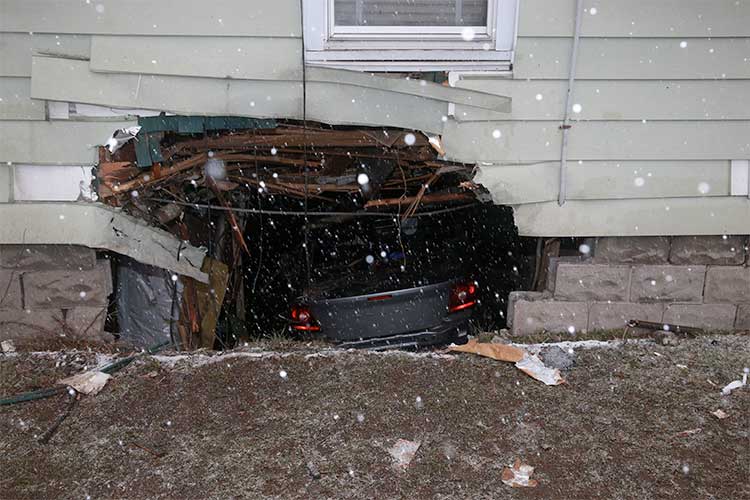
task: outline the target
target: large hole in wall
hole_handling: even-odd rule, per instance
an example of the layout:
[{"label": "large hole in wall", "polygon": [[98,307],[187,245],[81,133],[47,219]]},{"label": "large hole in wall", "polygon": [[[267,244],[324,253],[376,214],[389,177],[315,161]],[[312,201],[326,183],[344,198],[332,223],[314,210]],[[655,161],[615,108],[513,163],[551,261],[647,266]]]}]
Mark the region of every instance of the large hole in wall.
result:
[{"label": "large hole in wall", "polygon": [[439,139],[411,130],[347,128],[267,120],[213,119],[186,117],[155,117],[142,122],[142,131],[113,154],[103,150],[98,173],[98,191],[102,200],[166,230],[195,246],[204,246],[211,260],[226,265],[225,290],[207,289],[212,298],[221,302],[210,338],[200,331],[204,322],[201,309],[201,285],[185,280],[178,293],[180,326],[170,332],[189,347],[229,347],[255,338],[287,336],[291,305],[307,294],[357,295],[415,287],[448,279],[469,279],[478,282],[479,298],[470,320],[477,330],[492,330],[504,327],[508,291],[523,287],[523,277],[529,273],[529,245],[518,238],[510,207],[494,206],[485,190],[472,182],[472,166],[442,161]]}]

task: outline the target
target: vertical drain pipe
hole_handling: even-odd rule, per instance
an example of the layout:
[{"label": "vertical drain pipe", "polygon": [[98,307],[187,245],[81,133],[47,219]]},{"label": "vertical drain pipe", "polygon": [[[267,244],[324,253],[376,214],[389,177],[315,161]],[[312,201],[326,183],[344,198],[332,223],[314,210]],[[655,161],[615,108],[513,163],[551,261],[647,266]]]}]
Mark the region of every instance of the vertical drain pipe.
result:
[{"label": "vertical drain pipe", "polygon": [[575,28],[569,68],[569,74],[563,124],[561,125],[562,133],[562,139],[560,168],[559,191],[558,202],[559,206],[563,206],[566,200],[567,194],[567,159],[568,139],[569,131],[571,127],[569,118],[571,106],[571,100],[574,88],[580,33],[581,21],[583,9],[583,0],[576,0]]}]

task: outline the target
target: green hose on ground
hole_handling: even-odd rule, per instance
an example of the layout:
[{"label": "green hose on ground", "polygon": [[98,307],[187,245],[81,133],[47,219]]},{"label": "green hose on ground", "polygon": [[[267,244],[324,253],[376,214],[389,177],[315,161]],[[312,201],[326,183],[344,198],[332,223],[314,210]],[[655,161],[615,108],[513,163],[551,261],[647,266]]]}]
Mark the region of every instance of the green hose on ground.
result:
[{"label": "green hose on ground", "polygon": [[[17,403],[26,402],[47,398],[67,391],[67,386],[61,385],[53,387],[24,393],[14,396],[10,396],[0,399],[0,406],[12,405]],[[120,370],[129,364],[142,354],[153,354],[162,350],[166,347],[171,344],[170,340],[150,347],[144,352],[114,361],[97,370],[109,374],[111,374]]]}]

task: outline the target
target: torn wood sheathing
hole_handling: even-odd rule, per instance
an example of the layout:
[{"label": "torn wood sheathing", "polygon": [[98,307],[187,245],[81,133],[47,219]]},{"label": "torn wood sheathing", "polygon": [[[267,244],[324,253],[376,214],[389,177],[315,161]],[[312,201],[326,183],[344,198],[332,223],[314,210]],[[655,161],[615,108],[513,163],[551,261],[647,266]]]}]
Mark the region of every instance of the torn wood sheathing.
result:
[{"label": "torn wood sheathing", "polygon": [[[238,228],[231,209],[247,205],[242,199],[258,192],[272,199],[276,196],[317,201],[318,206],[350,212],[395,207],[399,214],[411,216],[422,206],[474,201],[476,186],[470,184],[471,166],[439,161],[440,142],[419,132],[394,129],[334,129],[320,125],[306,128],[290,123],[277,125],[273,120],[255,124],[272,128],[215,131],[211,134],[183,134],[162,130],[156,133],[139,133],[135,140],[113,155],[103,150],[98,172],[98,195],[107,203],[137,211],[148,219],[156,211],[170,204],[185,205],[208,202],[220,205],[226,210],[233,230]],[[231,192],[225,202],[223,192]]]}]

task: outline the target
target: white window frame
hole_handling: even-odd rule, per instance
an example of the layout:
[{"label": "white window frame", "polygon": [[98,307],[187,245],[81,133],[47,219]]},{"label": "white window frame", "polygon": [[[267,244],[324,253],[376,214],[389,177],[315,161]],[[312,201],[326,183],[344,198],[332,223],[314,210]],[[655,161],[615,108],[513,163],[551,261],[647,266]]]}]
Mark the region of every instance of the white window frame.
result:
[{"label": "white window frame", "polygon": [[334,0],[303,0],[304,16],[305,57],[309,64],[350,69],[377,71],[391,71],[508,70],[512,64],[515,45],[518,5],[518,0],[488,0],[488,21],[486,26],[471,26],[474,30],[473,40],[464,40],[461,33],[467,26],[334,26]]}]

